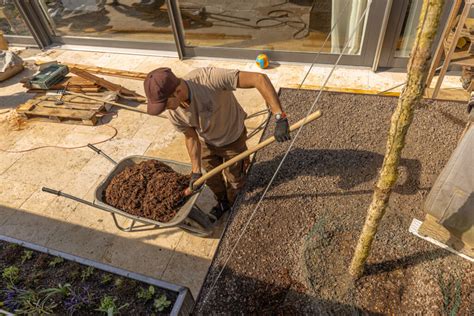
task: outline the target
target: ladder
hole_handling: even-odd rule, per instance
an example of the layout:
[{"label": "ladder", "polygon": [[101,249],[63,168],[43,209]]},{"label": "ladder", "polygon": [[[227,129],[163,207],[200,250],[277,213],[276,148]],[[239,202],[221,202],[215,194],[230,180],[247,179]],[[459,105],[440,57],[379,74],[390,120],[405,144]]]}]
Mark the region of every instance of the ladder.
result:
[{"label": "ladder", "polygon": [[[464,6],[460,15],[458,13],[461,7],[463,0],[456,0],[451,9],[447,24],[444,30],[439,44],[436,50],[430,70],[427,77],[426,86],[429,87],[432,81],[443,56],[445,57],[434,89],[430,98],[436,98],[439,92],[443,80],[447,72],[449,65],[455,65],[474,67],[474,57],[468,52],[455,52],[456,46],[465,26],[467,20],[469,16],[469,12],[474,2],[474,0],[464,0],[464,5]],[[452,31],[454,27],[454,33]]]}]

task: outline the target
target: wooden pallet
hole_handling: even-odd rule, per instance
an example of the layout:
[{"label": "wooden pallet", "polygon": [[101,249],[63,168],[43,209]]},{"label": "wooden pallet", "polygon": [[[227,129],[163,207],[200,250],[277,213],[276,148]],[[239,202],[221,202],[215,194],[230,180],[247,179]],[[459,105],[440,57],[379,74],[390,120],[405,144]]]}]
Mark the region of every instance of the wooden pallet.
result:
[{"label": "wooden pallet", "polygon": [[44,121],[62,123],[87,125],[91,126],[96,125],[103,113],[100,111],[103,111],[105,107],[103,103],[65,94],[61,100],[65,103],[61,105],[56,105],[55,102],[59,97],[49,96],[40,96],[32,99],[21,105],[16,109],[18,114],[22,117],[28,120],[39,121]]}]

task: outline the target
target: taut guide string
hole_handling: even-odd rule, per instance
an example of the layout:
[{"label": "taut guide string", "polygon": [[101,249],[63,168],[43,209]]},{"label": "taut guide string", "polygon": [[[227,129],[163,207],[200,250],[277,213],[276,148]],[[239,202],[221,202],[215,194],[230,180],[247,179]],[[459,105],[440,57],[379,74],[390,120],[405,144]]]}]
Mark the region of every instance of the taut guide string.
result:
[{"label": "taut guide string", "polygon": [[[244,226],[229,254],[225,260],[219,272],[206,295],[203,300],[203,303],[197,312],[200,312],[207,302],[208,299],[228,263],[241,239],[245,233],[257,210],[277,175],[294,144],[299,135],[306,123],[306,120],[298,130],[295,136],[292,140],[272,177],[268,183],[263,193],[258,202]],[[305,117],[307,118],[312,112],[328,82],[336,68],[349,44],[359,28],[361,23],[365,19],[373,0],[368,0],[367,6],[352,33],[346,42],[344,47],[335,63],[320,89],[316,98],[307,112]],[[310,67],[298,89],[300,89],[310,72],[331,34],[348,5],[350,1],[348,0],[343,10],[329,32],[321,48],[315,57]]]}]

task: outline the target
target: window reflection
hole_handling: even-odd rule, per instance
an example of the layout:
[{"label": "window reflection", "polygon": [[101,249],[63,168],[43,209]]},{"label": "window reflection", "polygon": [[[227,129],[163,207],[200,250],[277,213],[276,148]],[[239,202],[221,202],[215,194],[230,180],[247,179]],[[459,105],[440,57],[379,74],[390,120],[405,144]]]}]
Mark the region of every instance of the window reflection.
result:
[{"label": "window reflection", "polygon": [[409,0],[407,12],[405,17],[395,53],[395,57],[408,57],[413,46],[414,40],[415,40],[419,17],[421,12],[421,9],[423,2],[422,0]]},{"label": "window reflection", "polygon": [[174,42],[165,0],[142,0],[140,1],[128,0],[42,0],[43,5],[57,36],[96,37],[135,41],[160,42]]},{"label": "window reflection", "polygon": [[358,22],[363,15],[367,7],[367,0],[264,0],[257,1],[245,0],[236,1],[225,0],[197,0],[190,2],[180,1],[179,6],[185,32],[186,46],[210,46],[261,49],[289,51],[318,52],[330,32],[331,36],[322,51],[328,53],[340,53],[350,36],[354,34],[344,54],[359,54],[361,47],[365,26],[365,20],[358,27]]},{"label": "window reflection", "polygon": [[0,30],[5,34],[10,35],[31,36],[30,32],[13,2],[13,0],[0,0]]}]

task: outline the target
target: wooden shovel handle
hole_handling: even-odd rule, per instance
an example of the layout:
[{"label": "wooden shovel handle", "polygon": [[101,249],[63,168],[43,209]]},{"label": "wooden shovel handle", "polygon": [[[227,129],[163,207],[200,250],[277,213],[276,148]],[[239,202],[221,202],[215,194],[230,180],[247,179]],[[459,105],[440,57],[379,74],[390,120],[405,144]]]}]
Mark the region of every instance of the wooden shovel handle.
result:
[{"label": "wooden shovel handle", "polygon": [[[219,173],[226,168],[239,161],[243,159],[274,142],[275,140],[274,136],[272,136],[262,142],[251,148],[245,151],[208,172],[194,182],[193,186],[197,187],[204,183],[206,180]],[[305,118],[290,126],[290,132],[291,132],[299,128],[303,125],[311,122],[317,119],[322,115],[320,111],[316,111]]]}]

